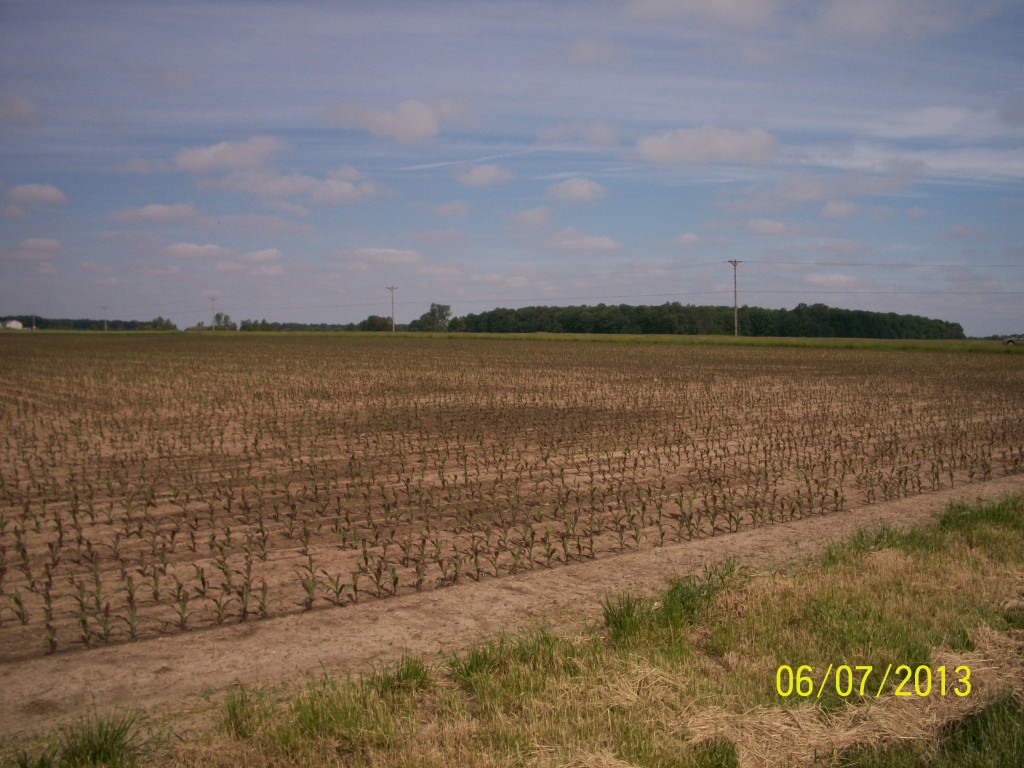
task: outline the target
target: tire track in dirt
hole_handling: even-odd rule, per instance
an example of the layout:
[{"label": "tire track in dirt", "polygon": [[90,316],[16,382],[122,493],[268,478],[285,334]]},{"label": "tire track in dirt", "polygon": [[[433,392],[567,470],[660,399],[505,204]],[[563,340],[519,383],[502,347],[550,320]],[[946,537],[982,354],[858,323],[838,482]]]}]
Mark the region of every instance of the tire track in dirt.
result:
[{"label": "tire track in dirt", "polygon": [[798,561],[823,550],[829,542],[852,535],[859,528],[911,525],[929,521],[952,501],[985,501],[1024,491],[1024,475],[1015,475],[889,502],[642,551],[392,598],[263,621],[207,629],[128,644],[62,653],[0,665],[0,731],[10,736],[43,731],[99,708],[139,707],[155,715],[192,719],[233,682],[255,685],[287,685],[323,675],[357,673],[409,653],[426,656],[448,653],[499,634],[545,623],[563,632],[581,629],[598,619],[602,597],[624,591],[649,592],[662,588],[670,577],[698,572],[705,566],[735,556],[743,566],[760,569]]}]

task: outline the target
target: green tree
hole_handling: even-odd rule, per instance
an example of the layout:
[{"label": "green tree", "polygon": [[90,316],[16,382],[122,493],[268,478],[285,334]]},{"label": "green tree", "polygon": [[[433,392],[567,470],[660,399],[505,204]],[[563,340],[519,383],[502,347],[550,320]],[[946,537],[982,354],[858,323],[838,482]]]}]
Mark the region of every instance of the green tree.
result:
[{"label": "green tree", "polygon": [[214,330],[222,329],[225,330],[237,330],[237,326],[230,318],[228,314],[217,312],[214,317]]},{"label": "green tree", "polygon": [[426,331],[442,331],[447,329],[451,316],[451,307],[447,305],[432,303],[427,313],[425,313],[416,321],[412,325],[419,330]]},{"label": "green tree", "polygon": [[360,331],[391,331],[391,319],[384,317],[371,314],[368,318],[360,322],[356,328]]}]

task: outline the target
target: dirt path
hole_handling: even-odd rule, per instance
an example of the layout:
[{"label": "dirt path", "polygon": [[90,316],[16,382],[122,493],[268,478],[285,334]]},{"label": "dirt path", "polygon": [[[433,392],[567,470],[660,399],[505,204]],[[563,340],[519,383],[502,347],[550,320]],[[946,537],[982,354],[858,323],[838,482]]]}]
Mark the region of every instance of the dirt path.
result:
[{"label": "dirt path", "polygon": [[155,714],[188,713],[208,707],[210,696],[236,681],[248,684],[286,684],[324,674],[363,671],[373,664],[393,660],[407,652],[422,655],[450,652],[487,637],[546,622],[561,628],[579,628],[594,620],[604,596],[626,590],[642,592],[658,589],[673,575],[699,572],[703,565],[733,556],[754,569],[790,562],[821,551],[828,542],[879,524],[904,525],[927,521],[953,500],[989,500],[1024,490],[1024,474],[853,510],[559,568],[543,570],[331,610],[199,631],[125,645],[70,652],[0,666],[0,733],[10,735],[42,731],[96,708],[141,707]]}]

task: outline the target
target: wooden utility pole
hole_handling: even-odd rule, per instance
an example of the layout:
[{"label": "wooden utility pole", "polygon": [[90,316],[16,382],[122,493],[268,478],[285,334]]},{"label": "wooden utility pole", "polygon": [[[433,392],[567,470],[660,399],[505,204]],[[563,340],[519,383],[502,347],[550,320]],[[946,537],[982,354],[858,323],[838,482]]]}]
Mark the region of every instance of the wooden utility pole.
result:
[{"label": "wooden utility pole", "polygon": [[398,286],[386,286],[389,291],[391,295],[391,330],[394,334],[396,328],[395,323],[395,314],[394,293]]},{"label": "wooden utility pole", "polygon": [[744,263],[740,260],[732,259],[727,262],[733,266],[734,272],[734,336],[738,336],[738,301],[737,278],[737,268],[739,264]]},{"label": "wooden utility pole", "polygon": [[102,308],[104,312],[104,332],[107,332],[108,328],[108,321],[107,314],[108,306],[104,305]]}]

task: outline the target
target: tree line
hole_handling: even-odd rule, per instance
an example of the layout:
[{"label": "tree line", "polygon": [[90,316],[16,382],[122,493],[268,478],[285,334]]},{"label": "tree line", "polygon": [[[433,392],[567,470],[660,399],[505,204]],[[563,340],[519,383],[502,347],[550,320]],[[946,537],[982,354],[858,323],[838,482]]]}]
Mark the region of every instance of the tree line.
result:
[{"label": "tree line", "polygon": [[4,317],[4,319],[19,320],[25,329],[35,328],[40,330],[125,331],[172,331],[177,330],[177,326],[170,320],[159,316],[150,321],[122,320],[114,319],[110,320],[81,318],[76,319],[62,318],[50,318],[28,315]]},{"label": "tree line", "polygon": [[[450,305],[432,303],[428,311],[409,323],[394,326],[397,331],[449,331],[475,333],[596,333],[615,334],[730,335],[734,329],[734,309],[728,306],[695,306],[673,302],[655,306],[629,305],[535,306],[516,309],[501,308],[452,318]],[[960,324],[913,315],[833,308],[823,304],[800,304],[791,310],[744,306],[738,310],[739,332],[743,336],[762,337],[872,338],[881,339],[962,339],[966,337]],[[361,322],[344,324],[276,322],[246,319],[236,324],[227,314],[217,313],[211,326],[200,323],[189,330],[260,331],[268,332],[325,331],[392,331],[392,318],[372,314]],[[24,326],[48,330],[104,330],[104,321],[91,319],[60,319],[26,316],[17,316]],[[158,316],[150,321],[108,320],[105,325],[110,331],[177,330],[174,322]]]},{"label": "tree line", "polygon": [[[448,326],[450,330],[487,333],[534,333],[682,334],[690,335],[732,334],[734,330],[734,308],[726,306],[706,306],[684,305],[674,302],[656,306],[609,305],[556,307],[539,306],[510,309],[501,308],[453,319]],[[886,339],[962,339],[966,337],[960,324],[913,315],[833,308],[822,304],[800,304],[791,310],[742,306],[738,312],[739,333],[744,336],[767,337],[869,338]]]}]

